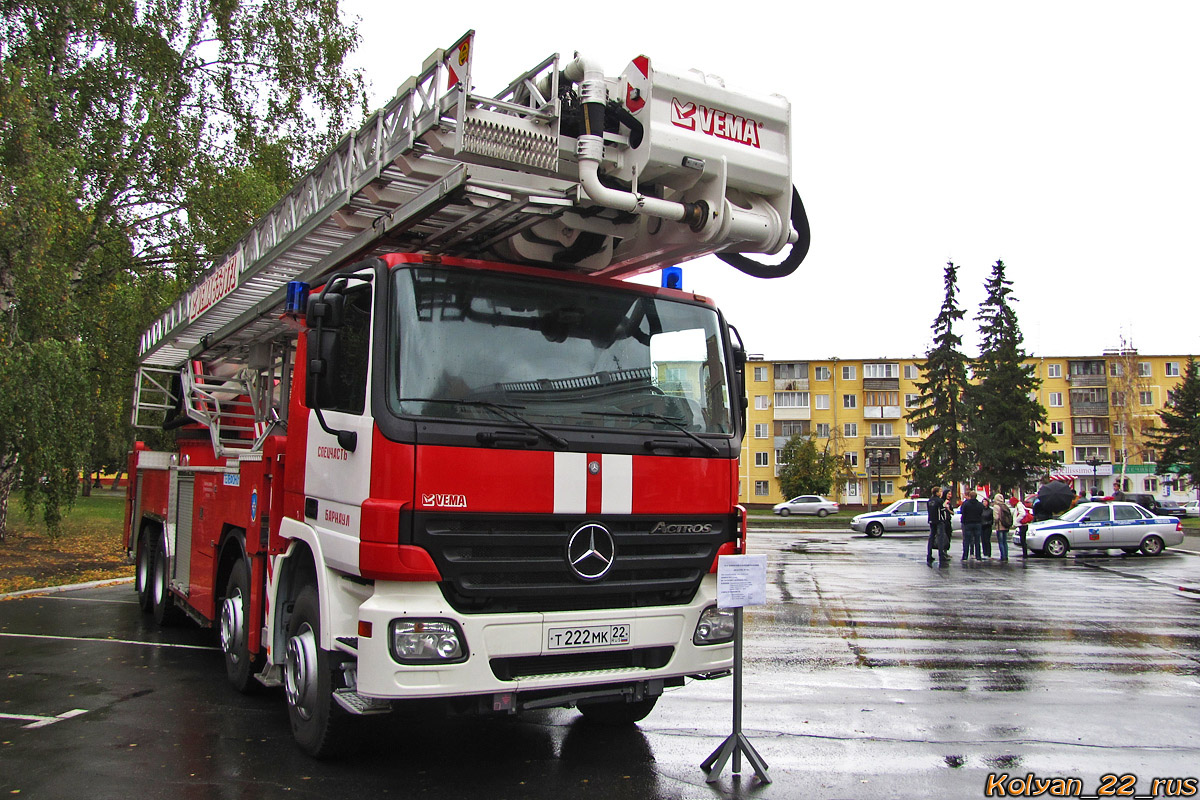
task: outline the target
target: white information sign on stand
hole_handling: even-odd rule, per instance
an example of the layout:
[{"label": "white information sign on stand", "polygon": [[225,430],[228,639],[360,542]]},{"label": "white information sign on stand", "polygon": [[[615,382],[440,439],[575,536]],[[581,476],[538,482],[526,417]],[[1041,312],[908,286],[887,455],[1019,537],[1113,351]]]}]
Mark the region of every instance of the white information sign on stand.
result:
[{"label": "white information sign on stand", "polygon": [[719,558],[717,578],[718,588],[718,606],[722,608],[736,608],[765,604],[767,556],[763,555],[724,555]]}]

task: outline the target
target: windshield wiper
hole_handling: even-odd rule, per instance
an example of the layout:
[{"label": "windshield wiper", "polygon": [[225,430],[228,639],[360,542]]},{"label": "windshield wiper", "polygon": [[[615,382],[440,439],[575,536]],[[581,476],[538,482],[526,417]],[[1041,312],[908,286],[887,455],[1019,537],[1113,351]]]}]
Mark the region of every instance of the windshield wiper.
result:
[{"label": "windshield wiper", "polygon": [[701,438],[671,418],[652,412],[621,412],[599,411],[585,411],[581,414],[620,418],[643,419],[658,421],[666,424],[685,434],[713,455],[720,455],[719,449],[709,442]]},{"label": "windshield wiper", "polygon": [[567,440],[549,431],[512,410],[514,408],[524,409],[524,406],[508,406],[488,401],[453,399],[412,397],[397,398],[399,402],[414,402],[443,403],[461,406],[485,408],[502,417],[523,425],[539,434],[559,448],[564,449],[569,446]]}]

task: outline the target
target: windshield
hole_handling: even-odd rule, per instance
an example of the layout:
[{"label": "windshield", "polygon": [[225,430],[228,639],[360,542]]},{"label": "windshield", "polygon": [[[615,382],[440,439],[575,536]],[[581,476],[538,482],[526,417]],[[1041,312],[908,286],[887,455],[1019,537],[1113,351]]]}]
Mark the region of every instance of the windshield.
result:
[{"label": "windshield", "polygon": [[537,424],[720,434],[732,434],[730,398],[717,313],[711,307],[574,283],[558,284],[530,277],[437,267],[396,269],[393,279],[393,330],[396,336],[389,373],[389,406],[399,415],[497,421],[497,406]]},{"label": "windshield", "polygon": [[1060,515],[1059,519],[1064,521],[1073,522],[1077,520],[1081,517],[1094,506],[1091,504],[1082,504],[1072,508]]}]

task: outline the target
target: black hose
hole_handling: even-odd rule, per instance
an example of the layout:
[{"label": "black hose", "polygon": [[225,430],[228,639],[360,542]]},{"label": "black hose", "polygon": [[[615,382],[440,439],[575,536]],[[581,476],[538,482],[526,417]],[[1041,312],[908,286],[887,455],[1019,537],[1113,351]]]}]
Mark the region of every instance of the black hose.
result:
[{"label": "black hose", "polygon": [[791,212],[791,223],[798,235],[797,241],[793,244],[787,257],[777,265],[763,264],[738,253],[718,253],[717,255],[722,261],[751,276],[761,278],[777,278],[789,275],[797,268],[807,255],[810,245],[810,227],[804,206],[797,190],[793,185]]}]

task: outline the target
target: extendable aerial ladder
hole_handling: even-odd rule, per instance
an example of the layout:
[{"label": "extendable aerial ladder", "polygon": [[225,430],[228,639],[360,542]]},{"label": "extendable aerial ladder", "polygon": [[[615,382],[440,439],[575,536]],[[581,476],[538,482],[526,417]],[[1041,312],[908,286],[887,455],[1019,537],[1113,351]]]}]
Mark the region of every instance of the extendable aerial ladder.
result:
[{"label": "extendable aerial ladder", "polygon": [[[579,57],[564,65],[556,53],[518,77],[493,98],[471,91],[473,30],[448,49],[435,51],[389,103],[343,140],[239,240],[228,253],[142,335],[133,423],[150,428],[181,415],[209,426],[218,455],[254,451],[287,404],[271,386],[288,386],[289,345],[298,323],[283,313],[289,282],[315,284],[341,266],[366,256],[399,250],[537,264],[613,277],[628,276],[714,253],[751,275],[772,277],[792,272],[808,250],[808,225],[791,179],[790,105],[782,96],[759,98],[734,93],[709,76],[678,76],[652,69],[648,58],[639,55],[618,78],[606,78],[596,64]],[[791,244],[791,252],[779,266],[765,266],[745,258],[742,253],[776,254]]]}]

